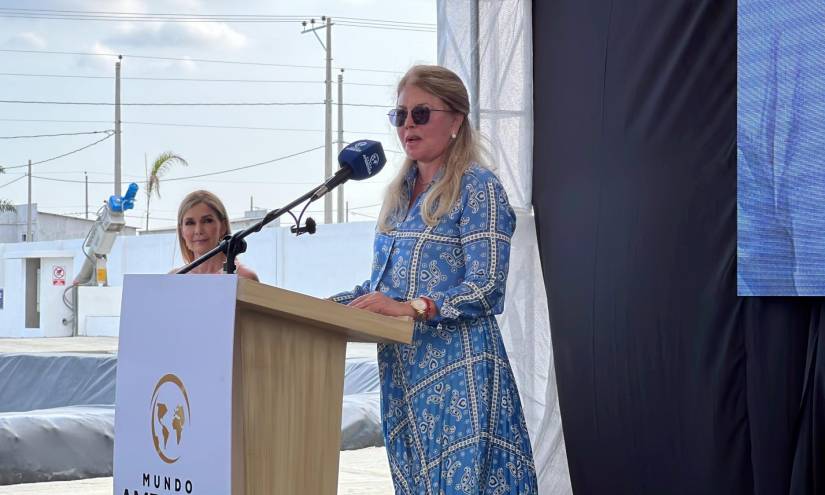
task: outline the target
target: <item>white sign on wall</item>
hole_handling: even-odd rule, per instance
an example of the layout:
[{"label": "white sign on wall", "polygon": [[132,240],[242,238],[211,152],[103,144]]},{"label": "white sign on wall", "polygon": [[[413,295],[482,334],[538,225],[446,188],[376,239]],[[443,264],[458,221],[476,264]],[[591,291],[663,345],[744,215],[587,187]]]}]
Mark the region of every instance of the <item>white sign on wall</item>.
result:
[{"label": "white sign on wall", "polygon": [[52,285],[59,286],[66,286],[66,270],[64,266],[54,265],[52,271]]},{"label": "white sign on wall", "polygon": [[162,494],[231,494],[231,398],[233,343],[237,277],[232,275],[126,275],[124,285],[118,357],[114,458],[114,494],[119,495],[151,493]]}]

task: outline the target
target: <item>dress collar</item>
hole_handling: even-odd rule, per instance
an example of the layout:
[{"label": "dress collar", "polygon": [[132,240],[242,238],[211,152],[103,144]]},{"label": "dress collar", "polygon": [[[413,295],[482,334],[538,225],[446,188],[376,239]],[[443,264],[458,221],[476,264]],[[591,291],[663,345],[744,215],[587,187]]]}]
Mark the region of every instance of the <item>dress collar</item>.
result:
[{"label": "dress collar", "polygon": [[[403,197],[404,198],[402,211],[396,212],[396,221],[400,222],[408,215],[410,210],[413,205],[409,205],[410,200],[415,182],[418,176],[418,166],[415,162],[406,173],[404,178]],[[422,196],[428,192],[433,185],[444,176],[444,168],[442,165],[438,170],[431,181],[422,193]]]},{"label": "dress collar", "polygon": [[[404,183],[408,192],[411,192],[418,175],[418,165],[416,161],[410,168],[407,172],[404,179]],[[441,179],[444,175],[445,171],[445,166],[440,166],[430,183],[430,185],[436,182]]]}]

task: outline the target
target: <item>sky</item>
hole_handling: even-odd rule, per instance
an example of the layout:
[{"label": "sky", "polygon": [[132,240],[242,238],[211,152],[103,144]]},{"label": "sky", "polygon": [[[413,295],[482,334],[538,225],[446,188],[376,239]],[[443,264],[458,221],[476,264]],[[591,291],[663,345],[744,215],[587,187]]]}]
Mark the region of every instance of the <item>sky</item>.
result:
[{"label": "sky", "polygon": [[[207,189],[221,196],[232,218],[240,218],[249,207],[272,209],[287,204],[324,181],[324,49],[312,33],[302,33],[301,20],[332,16],[333,81],[344,67],[344,140],[371,139],[383,142],[389,162],[379,176],[360,182],[351,181],[344,187],[351,221],[375,220],[385,188],[403,159],[395,132],[385,115],[395,104],[395,84],[412,64],[436,62],[436,0],[310,0],[299,2],[184,0],[118,0],[0,1],[0,141],[0,198],[19,205],[27,203],[26,161],[32,160],[32,199],[40,211],[85,216],[85,175],[89,176],[89,218],[113,191],[115,139],[105,132],[114,130],[115,54],[123,54],[121,74],[122,170],[124,184],[134,180],[141,188],[135,208],[127,216],[128,225],[145,227],[145,163],[168,150],[188,160],[188,167],[174,166],[161,178],[160,197],[150,201],[150,229],[174,226],[178,203],[190,190]],[[309,206],[310,214],[321,223],[323,200]],[[337,104],[333,107],[333,140],[337,139]],[[109,13],[140,14],[118,19]],[[177,14],[174,22],[157,14]],[[333,85],[333,101],[337,103],[337,83]],[[323,28],[316,33],[325,40]],[[233,172],[213,173],[243,167]]]}]

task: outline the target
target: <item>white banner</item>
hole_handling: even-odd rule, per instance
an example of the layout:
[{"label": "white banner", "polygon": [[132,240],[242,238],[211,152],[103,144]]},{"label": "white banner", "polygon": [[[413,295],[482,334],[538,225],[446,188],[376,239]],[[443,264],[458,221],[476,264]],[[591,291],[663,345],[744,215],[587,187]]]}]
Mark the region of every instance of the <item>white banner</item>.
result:
[{"label": "white banner", "polygon": [[124,283],[118,358],[114,458],[114,494],[131,495],[135,493],[176,494],[231,494],[231,398],[234,324],[237,286],[237,277],[233,275],[126,275]]}]

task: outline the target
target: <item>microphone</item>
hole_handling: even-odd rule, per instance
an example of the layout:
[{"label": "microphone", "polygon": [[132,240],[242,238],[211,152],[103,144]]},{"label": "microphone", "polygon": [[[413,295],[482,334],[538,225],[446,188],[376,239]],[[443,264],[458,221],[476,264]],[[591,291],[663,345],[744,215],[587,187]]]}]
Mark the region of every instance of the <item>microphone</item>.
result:
[{"label": "microphone", "polygon": [[290,226],[290,231],[297,236],[305,233],[314,234],[316,233],[317,227],[315,220],[311,217],[307,217],[304,228],[297,225]]},{"label": "microphone", "polygon": [[386,162],[384,151],[380,142],[369,140],[359,140],[342,149],[338,156],[339,167],[338,171],[313,193],[310,201],[315,201],[334,188],[350,179],[361,180],[374,176],[382,169]]}]

